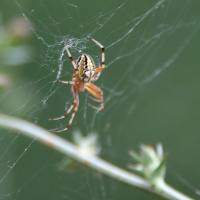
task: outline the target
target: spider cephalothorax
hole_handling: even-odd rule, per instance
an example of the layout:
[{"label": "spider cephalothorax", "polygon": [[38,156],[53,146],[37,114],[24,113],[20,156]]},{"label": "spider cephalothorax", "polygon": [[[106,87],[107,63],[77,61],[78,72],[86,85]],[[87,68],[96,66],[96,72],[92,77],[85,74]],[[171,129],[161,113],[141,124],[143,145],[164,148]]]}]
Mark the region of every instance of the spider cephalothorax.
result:
[{"label": "spider cephalothorax", "polygon": [[89,55],[85,54],[81,54],[77,60],[76,63],[74,60],[66,44],[64,43],[65,44],[65,48],[67,52],[71,62],[74,68],[75,72],[73,76],[72,81],[65,81],[59,80],[59,82],[61,82],[65,84],[70,84],[72,85],[71,90],[73,94],[74,101],[70,107],[63,116],[57,118],[49,119],[50,120],[57,120],[62,119],[68,116],[68,115],[71,111],[73,108],[73,112],[68,124],[65,128],[61,130],[55,131],[53,132],[61,132],[69,129],[71,125],[79,106],[79,101],[78,92],[81,92],[85,90],[85,88],[89,92],[95,97],[95,101],[99,102],[100,103],[100,107],[96,107],[92,105],[88,104],[92,107],[100,111],[104,109],[103,97],[103,93],[101,89],[91,83],[91,82],[96,81],[99,77],[102,71],[105,67],[105,51],[104,46],[94,39],[88,36],[88,37],[102,49],[102,53],[101,66],[97,68],[96,69],[95,64],[93,60]]}]

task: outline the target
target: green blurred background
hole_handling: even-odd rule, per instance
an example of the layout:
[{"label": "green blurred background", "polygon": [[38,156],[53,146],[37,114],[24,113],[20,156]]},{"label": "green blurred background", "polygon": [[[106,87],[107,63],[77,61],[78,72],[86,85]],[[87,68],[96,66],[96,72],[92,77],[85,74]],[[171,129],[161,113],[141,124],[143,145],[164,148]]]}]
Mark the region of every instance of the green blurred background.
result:
[{"label": "green blurred background", "polygon": [[[105,107],[104,112],[98,113],[87,105],[91,100],[86,92],[80,94],[80,106],[70,130],[59,134],[63,137],[71,140],[74,129],[79,129],[85,136],[92,131],[98,132],[102,158],[125,169],[127,165],[131,160],[127,153],[129,149],[138,150],[141,143],[148,144],[155,146],[158,142],[162,143],[167,155],[167,170],[166,181],[174,187],[195,199],[200,199],[196,192],[200,184],[200,162],[199,158],[200,148],[200,59],[200,24],[199,1],[179,1],[129,0],[125,1],[117,0],[100,1],[56,0],[17,0],[11,1],[1,0],[0,5],[0,104],[0,111],[11,116],[16,116],[35,123],[47,129],[61,128],[65,126],[69,119],[51,122],[47,118],[61,116],[73,100],[69,85],[58,84],[57,79],[68,80],[72,78],[73,68],[63,48],[62,37],[71,45],[70,51],[76,60],[81,51],[90,54],[98,65],[100,62],[101,50],[85,37],[89,34],[106,47],[106,63],[107,67],[96,84],[104,91]],[[32,140],[23,137],[19,134],[15,135],[10,131],[0,130],[0,152],[1,162],[0,181],[0,199],[32,200],[57,199],[104,199],[139,199],[158,199],[154,197],[104,176],[98,176],[90,170],[83,167],[73,171],[59,171],[58,168],[63,156]]]}]

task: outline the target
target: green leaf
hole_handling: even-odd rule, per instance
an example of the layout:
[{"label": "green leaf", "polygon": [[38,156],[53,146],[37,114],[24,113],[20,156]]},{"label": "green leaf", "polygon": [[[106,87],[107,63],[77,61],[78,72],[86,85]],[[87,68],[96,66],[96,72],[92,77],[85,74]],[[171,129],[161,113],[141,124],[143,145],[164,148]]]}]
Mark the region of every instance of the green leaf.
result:
[{"label": "green leaf", "polygon": [[140,155],[133,150],[131,150],[130,149],[129,154],[133,159],[135,161],[139,163],[142,163],[142,159],[141,159]]},{"label": "green leaf", "polygon": [[165,172],[166,157],[164,158],[163,158],[161,162],[157,168],[156,168],[152,174],[152,179],[154,179],[160,177],[164,178]]},{"label": "green leaf", "polygon": [[136,174],[140,176],[145,177],[145,175],[142,169],[139,169],[137,165],[129,164],[128,163],[127,167]]}]

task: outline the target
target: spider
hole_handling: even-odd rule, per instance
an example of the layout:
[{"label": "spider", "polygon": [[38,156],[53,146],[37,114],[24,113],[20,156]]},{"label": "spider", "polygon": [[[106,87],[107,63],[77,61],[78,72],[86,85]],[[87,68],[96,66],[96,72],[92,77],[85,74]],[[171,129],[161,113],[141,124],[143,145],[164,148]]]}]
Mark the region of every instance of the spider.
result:
[{"label": "spider", "polygon": [[78,109],[79,105],[79,101],[78,92],[83,92],[85,89],[92,94],[95,98],[91,98],[94,100],[100,103],[99,107],[92,106],[94,105],[89,104],[91,107],[100,111],[104,109],[103,94],[102,90],[90,82],[92,82],[97,81],[102,71],[104,70],[105,66],[105,49],[103,45],[102,45],[97,41],[89,36],[87,37],[92,40],[94,43],[100,47],[102,52],[101,65],[100,67],[96,68],[95,64],[93,60],[89,55],[85,54],[81,54],[77,60],[75,62],[64,40],[64,45],[70,60],[74,68],[75,72],[73,75],[72,81],[68,81],[58,80],[60,82],[64,84],[69,84],[71,85],[71,89],[73,96],[74,99],[72,104],[69,108],[65,113],[64,115],[56,118],[48,119],[51,120],[57,120],[65,118],[69,115],[72,110],[73,110],[73,112],[67,126],[63,129],[54,131],[55,132],[61,132],[65,131],[69,129],[72,123]]}]

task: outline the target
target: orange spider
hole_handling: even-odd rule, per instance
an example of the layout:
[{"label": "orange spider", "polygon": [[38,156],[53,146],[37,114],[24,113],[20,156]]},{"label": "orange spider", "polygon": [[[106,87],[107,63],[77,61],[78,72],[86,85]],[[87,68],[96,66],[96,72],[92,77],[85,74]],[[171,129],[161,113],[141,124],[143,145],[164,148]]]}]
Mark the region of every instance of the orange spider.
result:
[{"label": "orange spider", "polygon": [[96,86],[91,83],[91,81],[96,81],[99,77],[102,71],[105,67],[105,49],[103,45],[102,45],[97,41],[89,36],[88,37],[102,49],[102,53],[101,66],[97,68],[96,68],[95,64],[93,60],[89,55],[85,54],[81,54],[77,60],[76,63],[74,60],[66,44],[64,43],[65,47],[71,62],[74,68],[75,72],[73,76],[72,81],[65,81],[59,80],[59,82],[66,84],[70,84],[72,85],[71,90],[73,94],[74,101],[70,107],[63,116],[57,118],[49,119],[50,120],[57,120],[62,119],[68,116],[68,115],[71,111],[73,108],[73,112],[68,124],[65,129],[54,131],[55,132],[60,132],[65,131],[69,129],[72,123],[79,106],[79,101],[78,92],[83,92],[85,89],[92,94],[95,98],[94,100],[100,103],[100,107],[96,107],[91,105],[90,106],[100,111],[104,109],[103,94],[102,90]]}]

